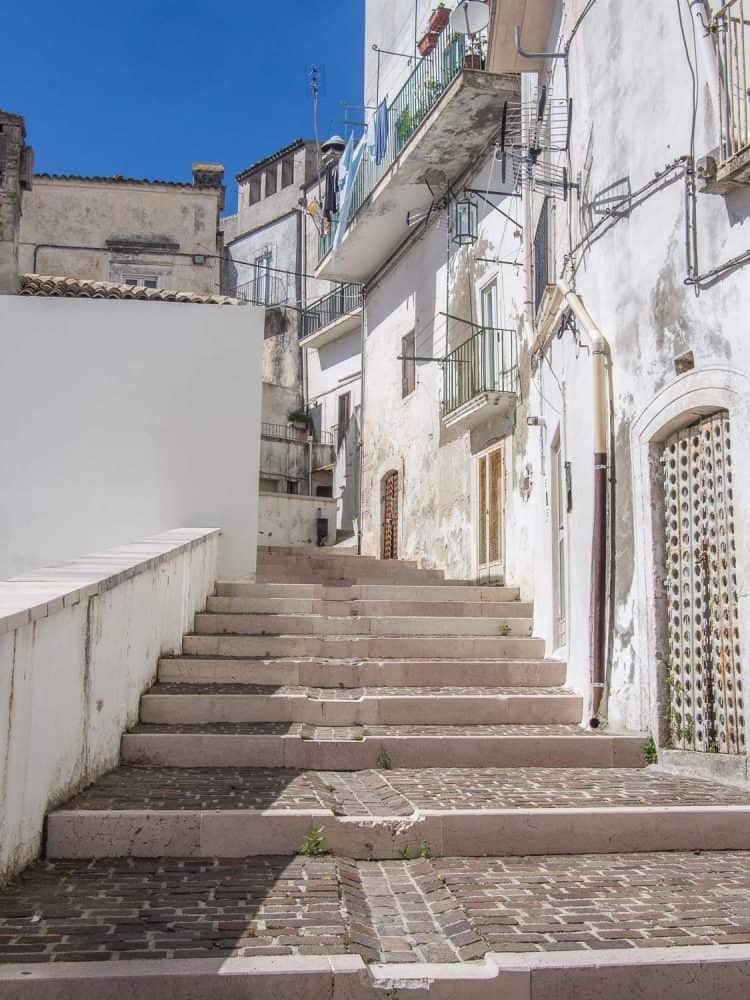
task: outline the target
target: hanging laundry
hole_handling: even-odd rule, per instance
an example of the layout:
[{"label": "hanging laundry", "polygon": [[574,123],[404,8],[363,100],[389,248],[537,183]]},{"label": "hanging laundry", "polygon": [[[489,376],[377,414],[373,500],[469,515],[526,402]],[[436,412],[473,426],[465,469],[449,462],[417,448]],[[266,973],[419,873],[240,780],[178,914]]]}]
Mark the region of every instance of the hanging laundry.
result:
[{"label": "hanging laundry", "polygon": [[356,147],[354,145],[354,136],[350,135],[347,145],[338,164],[338,180],[340,193],[338,219],[338,223],[334,234],[332,250],[335,255],[340,245],[348,220],[354,185],[363,156],[366,143],[366,135],[361,137]]},{"label": "hanging laundry", "polygon": [[384,99],[378,107],[375,113],[376,122],[375,125],[375,153],[374,157],[376,165],[380,165],[386,155],[388,140],[388,110],[387,101]]},{"label": "hanging laundry", "polygon": [[369,113],[367,119],[367,144],[366,148],[369,159],[375,161],[376,157],[376,141],[377,119],[377,108],[373,108]]},{"label": "hanging laundry", "polygon": [[325,191],[323,209],[323,213],[326,220],[330,223],[337,210],[338,194],[338,163],[332,163],[327,167],[325,175]]}]

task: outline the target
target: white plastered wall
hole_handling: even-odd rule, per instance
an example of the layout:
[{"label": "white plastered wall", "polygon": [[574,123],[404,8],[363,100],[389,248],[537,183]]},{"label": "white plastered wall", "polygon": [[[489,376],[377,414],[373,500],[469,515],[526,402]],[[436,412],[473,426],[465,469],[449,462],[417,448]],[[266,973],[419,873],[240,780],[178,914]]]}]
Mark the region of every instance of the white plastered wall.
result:
[{"label": "white plastered wall", "polygon": [[0,415],[5,432],[0,441],[0,578],[181,525],[188,527],[219,523],[223,529],[219,571],[231,577],[255,572],[261,390],[262,310],[241,306],[0,296]]}]

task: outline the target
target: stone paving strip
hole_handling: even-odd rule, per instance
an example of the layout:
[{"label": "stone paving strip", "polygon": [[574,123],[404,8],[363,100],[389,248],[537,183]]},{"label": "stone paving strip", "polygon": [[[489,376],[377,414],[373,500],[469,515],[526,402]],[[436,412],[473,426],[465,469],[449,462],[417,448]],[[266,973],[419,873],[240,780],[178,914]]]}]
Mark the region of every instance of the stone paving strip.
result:
[{"label": "stone paving strip", "polygon": [[560,695],[571,694],[571,689],[555,686],[544,687],[536,686],[466,686],[462,687],[368,686],[352,688],[230,683],[157,683],[148,690],[147,695],[231,695],[304,696],[315,699],[352,701],[368,697],[422,697],[426,696],[459,698],[464,697],[504,697],[516,695],[531,696]]},{"label": "stone paving strip", "polygon": [[362,863],[325,857],[282,859],[270,857],[234,860],[136,859],[119,858],[94,861],[37,862],[0,893],[0,963],[13,963],[279,955],[332,955],[350,953],[385,962],[457,962],[480,957],[487,952],[540,952],[718,945],[750,942],[750,852],[726,852],[475,859],[454,858]]},{"label": "stone paving strip", "polygon": [[536,809],[623,806],[697,806],[750,804],[750,793],[741,789],[663,773],[654,769],[602,768],[438,768],[426,770],[369,770],[352,772],[300,771],[268,768],[160,768],[120,766],[65,804],[62,811],[89,810],[178,810],[329,809],[341,816],[407,816],[417,809],[434,810],[499,809]]}]

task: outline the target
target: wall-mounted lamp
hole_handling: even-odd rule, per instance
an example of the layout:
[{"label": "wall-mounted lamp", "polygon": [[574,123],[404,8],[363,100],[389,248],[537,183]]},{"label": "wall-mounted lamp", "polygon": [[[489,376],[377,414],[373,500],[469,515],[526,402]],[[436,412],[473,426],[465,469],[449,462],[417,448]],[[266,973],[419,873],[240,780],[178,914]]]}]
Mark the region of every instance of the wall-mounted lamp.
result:
[{"label": "wall-mounted lamp", "polygon": [[474,245],[478,239],[478,201],[470,196],[465,195],[462,199],[452,202],[450,209],[450,227],[452,240],[457,246]]}]

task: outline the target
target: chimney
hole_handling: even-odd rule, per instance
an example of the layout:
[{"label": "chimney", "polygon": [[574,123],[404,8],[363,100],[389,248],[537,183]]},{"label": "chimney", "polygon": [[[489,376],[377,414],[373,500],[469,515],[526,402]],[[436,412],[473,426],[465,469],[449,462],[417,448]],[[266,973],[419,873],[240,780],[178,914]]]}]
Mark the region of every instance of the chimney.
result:
[{"label": "chimney", "polygon": [[0,293],[15,293],[19,287],[18,246],[23,190],[31,190],[33,162],[33,152],[25,143],[26,130],[23,117],[0,110]]},{"label": "chimney", "polygon": [[219,207],[222,211],[224,207],[224,202],[225,188],[223,183],[224,169],[224,164],[196,162],[192,164],[192,170],[193,184],[195,187],[220,189],[220,202]]}]

